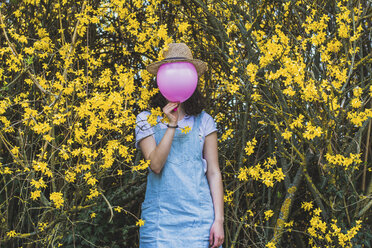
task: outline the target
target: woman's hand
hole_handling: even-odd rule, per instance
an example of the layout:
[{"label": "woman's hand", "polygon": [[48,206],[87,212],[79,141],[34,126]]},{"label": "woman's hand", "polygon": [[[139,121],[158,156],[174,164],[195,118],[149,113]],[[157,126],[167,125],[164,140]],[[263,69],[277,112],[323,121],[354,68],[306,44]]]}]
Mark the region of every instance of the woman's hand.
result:
[{"label": "woman's hand", "polygon": [[163,111],[169,120],[169,124],[173,126],[177,125],[178,121],[179,113],[178,111],[174,111],[174,109],[178,107],[179,103],[173,102],[169,102],[168,104],[164,106]]},{"label": "woman's hand", "polygon": [[210,233],[209,243],[211,247],[212,248],[217,248],[221,246],[224,241],[224,237],[223,222],[219,221],[214,221],[214,222],[211,228]]}]

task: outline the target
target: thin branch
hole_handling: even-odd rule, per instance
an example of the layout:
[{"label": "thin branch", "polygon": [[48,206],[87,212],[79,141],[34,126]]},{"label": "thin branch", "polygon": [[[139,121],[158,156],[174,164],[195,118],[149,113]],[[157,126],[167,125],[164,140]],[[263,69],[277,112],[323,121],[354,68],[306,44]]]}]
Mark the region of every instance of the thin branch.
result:
[{"label": "thin branch", "polygon": [[[6,26],[3,21],[3,16],[0,9],[0,20],[3,32],[6,39],[12,52],[13,56],[17,57],[18,58],[19,56],[15,48],[13,43],[10,40],[5,29],[5,25]],[[25,66],[24,61],[21,61],[22,66],[26,69],[31,79],[38,88],[45,94],[52,94],[46,90],[40,85],[38,81],[35,77],[31,72],[29,68],[30,67]]]}]

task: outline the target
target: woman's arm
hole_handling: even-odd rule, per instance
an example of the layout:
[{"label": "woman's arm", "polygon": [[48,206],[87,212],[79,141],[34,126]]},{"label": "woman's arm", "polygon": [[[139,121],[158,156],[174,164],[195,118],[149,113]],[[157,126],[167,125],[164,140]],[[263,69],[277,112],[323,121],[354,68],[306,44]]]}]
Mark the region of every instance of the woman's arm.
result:
[{"label": "woman's arm", "polygon": [[[168,128],[159,144],[157,146],[154,136],[149,136],[143,139],[138,143],[146,160],[150,160],[150,166],[151,170],[155,173],[160,173],[167,159],[175,132],[175,128]],[[178,117],[179,113],[172,110],[177,107],[179,103],[168,103],[163,109],[163,111],[167,116],[169,120],[169,125],[173,126],[177,125]]]},{"label": "woman's arm", "polygon": [[156,142],[154,136],[149,136],[140,141],[139,144],[140,147],[146,160],[150,160],[150,167],[153,172],[157,174],[160,173],[167,159],[175,132],[175,128],[168,128],[159,144],[156,147]]},{"label": "woman's arm", "polygon": [[205,137],[204,147],[203,152],[204,157],[207,161],[207,166],[208,166],[206,175],[209,183],[210,188],[214,206],[215,215],[215,219],[211,229],[210,239],[210,243],[214,242],[213,243],[213,247],[219,247],[223,243],[224,237],[223,225],[224,219],[224,209],[223,188],[221,172],[220,172],[218,160],[217,134],[217,133],[213,132]]}]

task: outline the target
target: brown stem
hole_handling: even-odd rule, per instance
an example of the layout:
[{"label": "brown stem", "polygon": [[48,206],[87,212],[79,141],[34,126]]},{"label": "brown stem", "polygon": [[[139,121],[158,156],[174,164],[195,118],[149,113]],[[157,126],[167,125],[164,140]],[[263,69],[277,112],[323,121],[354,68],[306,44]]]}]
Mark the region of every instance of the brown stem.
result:
[{"label": "brown stem", "polygon": [[[67,61],[69,60],[76,43],[77,31],[77,29],[80,23],[80,20],[78,19],[75,26],[73,35],[70,47],[69,52],[66,58],[66,62]],[[64,69],[63,73],[63,77],[66,82],[67,80],[67,73],[69,66],[66,66]],[[84,1],[81,11],[81,13],[83,13],[85,9],[86,3],[86,1]]]},{"label": "brown stem", "polygon": [[279,245],[280,243],[281,238],[283,234],[285,226],[285,222],[287,222],[290,212],[291,207],[293,203],[293,200],[295,196],[295,194],[303,176],[304,166],[300,165],[298,169],[292,184],[290,188],[287,191],[285,199],[281,207],[278,219],[277,220],[276,225],[274,229],[274,233],[273,237],[271,241],[272,242]]},{"label": "brown stem", "polygon": [[109,201],[108,200],[103,193],[102,189],[101,191],[100,189],[100,194],[104,199],[108,206],[110,211],[110,216],[109,223],[111,222],[114,214],[113,213],[113,208]]},{"label": "brown stem", "polygon": [[366,149],[365,157],[364,162],[363,176],[362,181],[362,191],[364,192],[366,188],[366,181],[367,167],[368,155],[370,142],[371,128],[372,122],[370,119],[369,121],[369,125],[367,134]]}]

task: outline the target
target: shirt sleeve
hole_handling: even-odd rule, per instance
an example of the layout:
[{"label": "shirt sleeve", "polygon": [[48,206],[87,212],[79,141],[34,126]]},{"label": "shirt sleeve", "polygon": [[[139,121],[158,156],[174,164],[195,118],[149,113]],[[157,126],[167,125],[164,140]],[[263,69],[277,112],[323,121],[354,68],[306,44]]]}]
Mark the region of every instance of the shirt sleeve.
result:
[{"label": "shirt sleeve", "polygon": [[205,112],[203,116],[202,122],[202,126],[203,134],[204,137],[212,133],[213,132],[217,131],[216,124],[212,116]]},{"label": "shirt sleeve", "polygon": [[135,144],[136,148],[139,148],[138,144],[142,139],[154,134],[154,131],[150,124],[148,123],[147,118],[149,114],[150,116],[150,112],[146,111],[144,111],[137,115],[136,121],[135,134],[136,140]]}]

